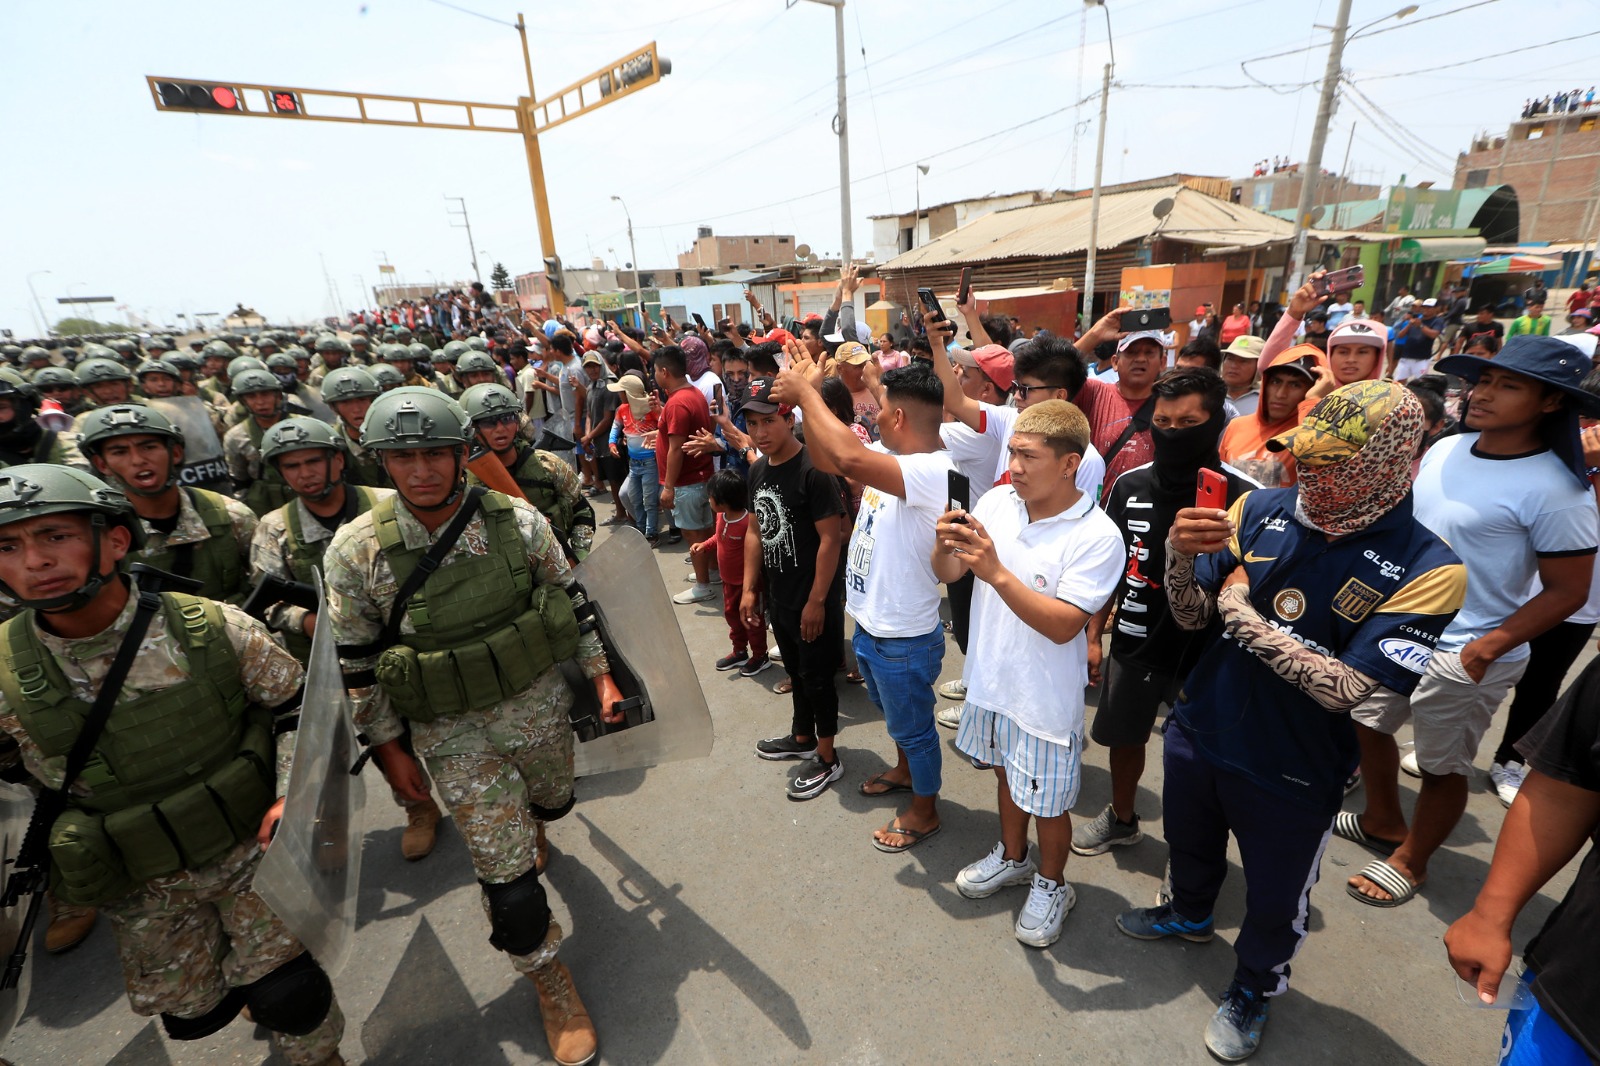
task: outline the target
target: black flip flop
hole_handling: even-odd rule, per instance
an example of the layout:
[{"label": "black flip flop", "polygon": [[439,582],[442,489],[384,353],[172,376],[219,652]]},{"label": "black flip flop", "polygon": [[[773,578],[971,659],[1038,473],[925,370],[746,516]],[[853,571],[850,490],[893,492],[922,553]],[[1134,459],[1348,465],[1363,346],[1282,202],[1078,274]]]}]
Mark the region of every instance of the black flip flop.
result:
[{"label": "black flip flop", "polygon": [[[868,778],[858,786],[858,792],[862,795],[870,798],[874,798],[899,792],[912,792],[911,785],[887,780],[886,771]],[[867,785],[880,784],[886,786],[883,791],[871,792],[867,791]]]}]

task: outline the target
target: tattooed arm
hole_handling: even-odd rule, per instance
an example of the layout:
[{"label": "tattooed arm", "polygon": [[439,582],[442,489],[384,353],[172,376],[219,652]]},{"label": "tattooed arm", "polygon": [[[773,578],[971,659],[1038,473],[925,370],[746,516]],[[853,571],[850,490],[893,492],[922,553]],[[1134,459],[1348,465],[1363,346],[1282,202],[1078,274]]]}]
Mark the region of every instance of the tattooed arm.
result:
[{"label": "tattooed arm", "polygon": [[1217,601],[1196,579],[1194,567],[1196,556],[1179,551],[1169,539],[1165,548],[1166,556],[1165,578],[1169,609],[1181,629],[1195,631],[1203,629],[1210,623]]},{"label": "tattooed arm", "polygon": [[[1265,663],[1273,672],[1308,695],[1328,711],[1342,713],[1359,704],[1378,688],[1378,682],[1337,659],[1312,650],[1269,624],[1250,603],[1248,583],[1239,581],[1226,584],[1215,600],[1225,630]],[[1175,618],[1179,614],[1169,558],[1168,583]]]}]

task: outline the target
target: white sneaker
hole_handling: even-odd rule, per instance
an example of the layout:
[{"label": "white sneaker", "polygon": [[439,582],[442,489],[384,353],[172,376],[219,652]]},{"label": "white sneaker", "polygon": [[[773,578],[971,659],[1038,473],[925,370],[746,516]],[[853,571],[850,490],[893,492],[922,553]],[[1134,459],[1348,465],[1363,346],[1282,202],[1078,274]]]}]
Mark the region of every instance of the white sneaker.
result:
[{"label": "white sneaker", "polygon": [[956,679],[938,686],[938,694],[947,699],[959,701],[966,699],[966,687],[962,679]]},{"label": "white sneaker", "polygon": [[976,899],[985,898],[1006,887],[1028,883],[1038,869],[1030,856],[1019,862],[1006,859],[1004,855],[1005,846],[1001,841],[982,859],[962,869],[956,877],[956,886],[959,892],[968,898]]},{"label": "white sneaker", "polygon": [[1505,764],[1491,763],[1489,774],[1494,790],[1503,806],[1509,808],[1514,801],[1527,771],[1522,763],[1509,763]]},{"label": "white sneaker", "polygon": [[954,706],[940,707],[936,712],[936,723],[941,726],[952,729],[960,728],[961,708]]},{"label": "white sneaker", "polygon": [[681,605],[687,605],[705,601],[710,599],[716,594],[710,585],[702,585],[696,584],[691,589],[683,591],[672,597],[674,603]]},{"label": "white sneaker", "polygon": [[1400,762],[1400,768],[1409,776],[1420,779],[1422,775],[1417,759],[1416,751],[1412,749],[1403,756]]},{"label": "white sneaker", "polygon": [[1075,891],[1069,883],[1056,884],[1035,873],[1032,879],[1029,896],[1015,924],[1015,937],[1023,944],[1039,948],[1048,947],[1059,938],[1065,917],[1075,904]]}]

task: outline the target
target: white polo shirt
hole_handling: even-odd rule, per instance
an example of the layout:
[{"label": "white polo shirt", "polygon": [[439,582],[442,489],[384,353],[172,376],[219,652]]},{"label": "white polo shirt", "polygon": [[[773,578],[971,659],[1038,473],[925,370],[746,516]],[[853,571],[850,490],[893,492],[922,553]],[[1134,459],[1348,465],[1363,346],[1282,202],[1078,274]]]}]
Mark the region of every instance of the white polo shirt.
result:
[{"label": "white polo shirt", "polygon": [[[964,676],[968,702],[1011,718],[1028,734],[1064,745],[1082,733],[1087,672],[1086,636],[1081,631],[1063,647],[1023,622],[986,581],[975,582]],[[988,493],[973,507],[973,515],[994,541],[1001,563],[1030,589],[1051,594],[1091,615],[1103,607],[1116,588],[1125,568],[1126,555],[1120,530],[1087,494],[1061,514],[1030,523],[1025,504],[1009,484]]]}]

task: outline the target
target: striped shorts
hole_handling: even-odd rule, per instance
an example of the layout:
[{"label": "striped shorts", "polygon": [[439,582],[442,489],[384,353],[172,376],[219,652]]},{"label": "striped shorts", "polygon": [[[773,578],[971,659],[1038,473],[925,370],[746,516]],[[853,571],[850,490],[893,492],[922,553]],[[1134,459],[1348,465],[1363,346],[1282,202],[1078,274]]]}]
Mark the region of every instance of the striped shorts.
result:
[{"label": "striped shorts", "polygon": [[955,744],[963,753],[1004,770],[1012,800],[1021,810],[1036,817],[1051,818],[1067,813],[1076,802],[1081,778],[1080,739],[1066,744],[1040,738],[1025,731],[1010,717],[976,706],[969,698],[963,706]]}]

